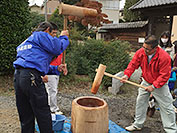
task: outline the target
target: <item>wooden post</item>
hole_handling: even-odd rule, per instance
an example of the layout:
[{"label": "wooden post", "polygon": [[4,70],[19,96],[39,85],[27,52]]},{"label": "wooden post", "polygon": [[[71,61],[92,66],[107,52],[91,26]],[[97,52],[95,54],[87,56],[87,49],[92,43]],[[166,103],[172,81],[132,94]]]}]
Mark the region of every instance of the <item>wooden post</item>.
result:
[{"label": "wooden post", "polygon": [[[171,35],[172,34],[172,30],[173,20],[173,16],[170,16],[170,28],[169,26],[170,35]],[[171,40],[171,36],[170,36],[170,40]]]},{"label": "wooden post", "polygon": [[154,20],[154,16],[150,17],[149,18],[148,31],[148,35],[150,35],[154,34],[153,30]]}]

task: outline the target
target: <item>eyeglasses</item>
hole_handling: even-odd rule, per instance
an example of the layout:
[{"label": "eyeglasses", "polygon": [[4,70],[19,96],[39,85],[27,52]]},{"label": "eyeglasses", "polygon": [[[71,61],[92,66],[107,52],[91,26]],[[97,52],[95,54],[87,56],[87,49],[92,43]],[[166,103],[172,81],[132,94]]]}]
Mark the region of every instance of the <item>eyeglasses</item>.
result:
[{"label": "eyeglasses", "polygon": [[144,50],[149,51],[149,52],[155,48],[153,48],[149,49],[144,47],[145,46],[142,46]]}]

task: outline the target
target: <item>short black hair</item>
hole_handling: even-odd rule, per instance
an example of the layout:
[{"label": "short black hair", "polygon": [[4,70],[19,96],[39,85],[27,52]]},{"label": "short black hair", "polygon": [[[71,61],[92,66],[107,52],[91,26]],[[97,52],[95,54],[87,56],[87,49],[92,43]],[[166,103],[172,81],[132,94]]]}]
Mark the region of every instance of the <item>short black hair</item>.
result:
[{"label": "short black hair", "polygon": [[58,26],[53,22],[50,22],[51,26],[52,24],[53,29],[51,30],[58,30]]},{"label": "short black hair", "polygon": [[50,33],[52,31],[53,27],[51,24],[52,23],[46,22],[41,22],[38,26],[36,30],[37,31],[44,31],[49,27],[50,28],[49,31]]},{"label": "short black hair", "polygon": [[152,46],[150,47],[153,48],[154,48],[158,46],[158,41],[154,35],[149,35],[145,37],[145,39],[144,43]]}]

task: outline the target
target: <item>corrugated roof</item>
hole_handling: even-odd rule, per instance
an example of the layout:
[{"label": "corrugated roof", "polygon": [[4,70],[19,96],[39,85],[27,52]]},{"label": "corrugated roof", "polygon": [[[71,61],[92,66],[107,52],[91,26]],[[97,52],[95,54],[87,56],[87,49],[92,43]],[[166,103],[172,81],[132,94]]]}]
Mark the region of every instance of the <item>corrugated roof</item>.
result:
[{"label": "corrugated roof", "polygon": [[147,23],[148,25],[148,21],[138,21],[136,22],[129,22],[125,23],[113,24],[106,24],[101,27],[100,26],[100,30],[106,29],[104,30],[109,29],[119,29],[134,28],[139,28],[144,27]]},{"label": "corrugated roof", "polygon": [[131,10],[143,8],[153,7],[165,5],[172,4],[176,3],[177,5],[177,0],[141,0],[139,1],[128,9],[132,9]]}]

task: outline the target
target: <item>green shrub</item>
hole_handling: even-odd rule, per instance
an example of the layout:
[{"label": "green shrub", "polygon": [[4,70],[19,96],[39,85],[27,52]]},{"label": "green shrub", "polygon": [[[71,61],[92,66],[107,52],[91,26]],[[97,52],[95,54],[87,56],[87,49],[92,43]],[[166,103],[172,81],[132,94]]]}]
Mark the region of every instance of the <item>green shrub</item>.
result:
[{"label": "green shrub", "polygon": [[75,73],[76,75],[78,61],[77,60],[78,56],[77,58],[78,54],[77,50],[79,49],[79,44],[78,46],[76,41],[70,41],[70,44],[66,50],[66,60],[68,72],[68,76],[66,77],[72,77],[70,78],[74,77]]},{"label": "green shrub", "polygon": [[53,23],[57,24],[58,28],[59,26],[59,31],[62,31],[63,29],[63,24],[64,20],[63,22],[64,18],[62,14],[61,16],[59,13],[59,11],[57,8],[53,14],[52,12],[52,15],[50,17],[48,21],[51,22],[55,22]]},{"label": "green shrub", "polygon": [[[99,64],[103,64],[107,66],[107,67],[106,71],[110,73],[114,74],[125,69],[127,66],[130,60],[128,52],[129,48],[129,44],[128,42],[118,41],[106,42],[102,40],[99,40],[92,39],[85,41],[82,43],[77,43],[76,41],[72,42],[68,49],[67,50],[68,52],[66,58],[67,56],[67,61],[69,72],[73,74],[85,75],[89,75],[90,79],[94,79],[95,75],[95,69],[98,68]],[[103,83],[105,87],[107,87],[111,85],[111,78],[104,76]]]},{"label": "green shrub", "polygon": [[0,3],[0,28],[0,71],[0,75],[9,74],[13,73],[14,69],[13,68],[13,61],[15,60],[16,54],[16,48],[20,43],[24,41],[29,34],[30,32],[29,21],[30,15],[28,7],[28,1],[26,0],[8,0],[10,1],[5,0],[1,0]]},{"label": "green shrub", "polygon": [[[119,72],[124,70],[127,66],[130,61],[129,51],[130,49],[130,45],[129,43],[125,41],[121,41],[117,40],[118,41],[113,41],[108,44],[107,45],[107,49],[106,51],[104,64],[107,66],[106,71],[114,75],[115,74]],[[103,84],[107,87],[111,85],[112,79],[106,76],[104,76]]]},{"label": "green shrub", "polygon": [[71,27],[70,34],[69,38],[72,40],[84,40],[85,38],[85,36],[80,34],[82,34],[82,31],[79,30],[79,27],[75,26],[72,28]]},{"label": "green shrub", "polygon": [[38,27],[37,26],[42,22],[46,20],[45,19],[44,15],[40,14],[36,12],[31,12],[30,15],[31,20],[30,23],[31,30],[36,30],[34,29]]}]

